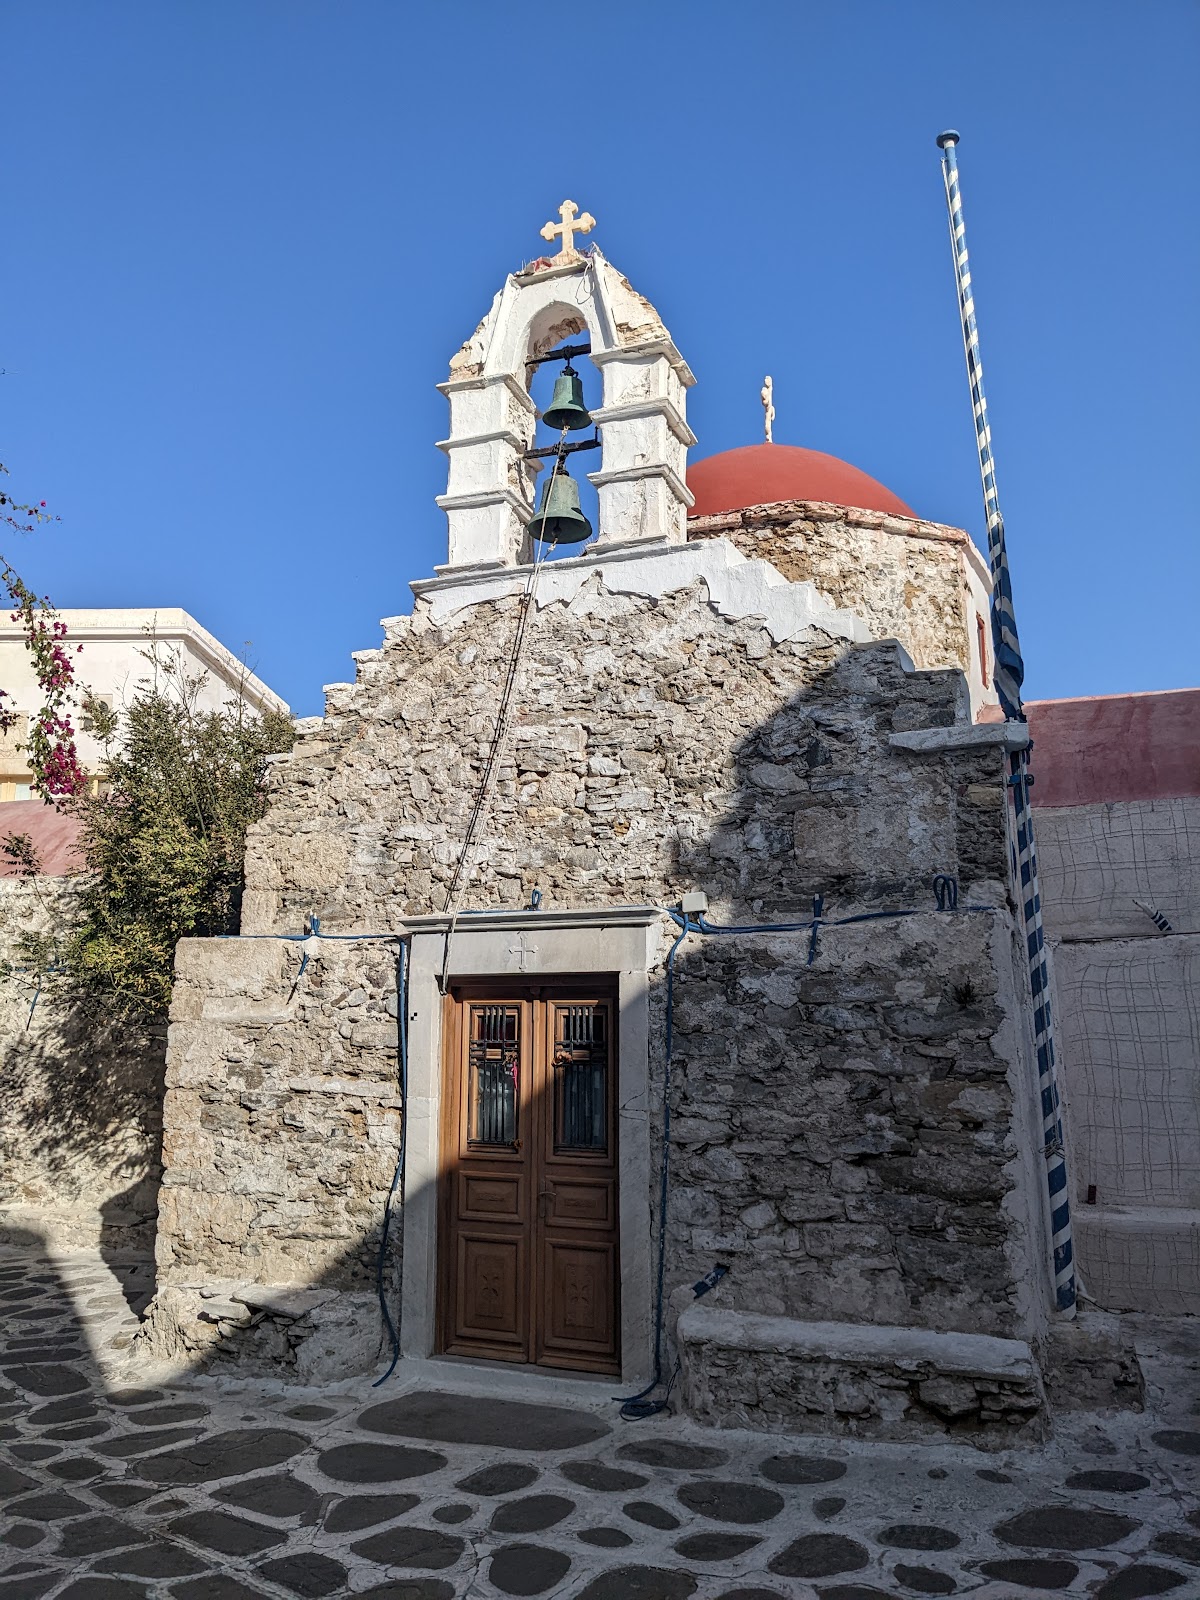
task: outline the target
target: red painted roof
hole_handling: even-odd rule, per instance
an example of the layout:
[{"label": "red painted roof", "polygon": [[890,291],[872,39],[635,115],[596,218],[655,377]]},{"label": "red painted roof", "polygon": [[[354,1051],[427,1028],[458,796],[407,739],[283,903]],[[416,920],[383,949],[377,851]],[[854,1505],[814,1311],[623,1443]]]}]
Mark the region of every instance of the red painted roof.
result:
[{"label": "red painted roof", "polygon": [[[37,799],[0,803],[0,838],[12,834],[28,834],[32,839],[43,876],[66,876],[85,871],[85,863],[76,846],[82,824],[74,817],[60,812]],[[0,876],[17,876],[17,870],[4,856],[0,855]]]},{"label": "red painted roof", "polygon": [[1116,801],[1140,801],[1200,795],[1200,688],[1173,691],[1029,702],[1026,709],[1034,745],[1029,765],[1036,780],[1030,796],[1037,807],[1064,807]]},{"label": "red painted roof", "polygon": [[914,518],[917,514],[882,484],[854,466],[833,456],[796,446],[766,443],[726,451],[687,466],[687,485],[696,498],[690,517],[716,515],[750,506],[790,500],[818,501]]}]

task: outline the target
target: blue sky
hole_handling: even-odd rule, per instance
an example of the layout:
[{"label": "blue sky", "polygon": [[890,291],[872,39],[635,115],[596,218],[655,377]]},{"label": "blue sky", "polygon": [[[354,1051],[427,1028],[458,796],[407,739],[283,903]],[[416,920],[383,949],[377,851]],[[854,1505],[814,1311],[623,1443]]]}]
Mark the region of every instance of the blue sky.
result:
[{"label": "blue sky", "polygon": [[842,455],[882,480],[925,516],[983,531],[935,137],[947,125],[962,130],[959,154],[997,458],[1030,698],[1164,688],[1200,683],[1196,646],[1200,185],[1200,8],[1190,0],[953,6],[926,0],[608,0],[604,6],[348,0],[6,0],[0,30],[5,68],[5,239],[0,317],[0,450],[14,491],[48,500],[63,521],[9,551],[59,606],[183,606],[253,665],[303,715],[321,710],[320,685],[352,676],[351,651],[379,643],[378,617],[410,609],[408,582],[444,559],[444,400],[433,388],[508,272],[544,248],[537,232],[567,194],[599,219],[593,238],[659,309],[699,380],[688,401],[699,457],[760,438],[762,374],[775,376],[776,438]]}]

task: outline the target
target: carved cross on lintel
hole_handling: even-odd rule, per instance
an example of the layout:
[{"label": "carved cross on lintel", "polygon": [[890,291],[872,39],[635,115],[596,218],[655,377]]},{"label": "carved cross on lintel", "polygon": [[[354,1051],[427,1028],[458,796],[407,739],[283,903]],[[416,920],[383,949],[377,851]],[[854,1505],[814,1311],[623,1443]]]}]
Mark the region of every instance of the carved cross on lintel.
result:
[{"label": "carved cross on lintel", "polygon": [[528,959],[537,955],[536,947],[525,933],[518,933],[513,945],[509,947],[508,955],[515,960],[516,969],[523,974],[528,971]]}]

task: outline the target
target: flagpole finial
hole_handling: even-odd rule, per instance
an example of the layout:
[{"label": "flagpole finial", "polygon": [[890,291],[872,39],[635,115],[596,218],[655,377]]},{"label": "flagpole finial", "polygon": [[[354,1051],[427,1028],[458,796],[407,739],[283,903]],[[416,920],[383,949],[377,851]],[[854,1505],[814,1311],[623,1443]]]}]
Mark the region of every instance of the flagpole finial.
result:
[{"label": "flagpole finial", "polygon": [[960,136],[957,130],[950,129],[943,132],[938,135],[936,141],[939,148],[944,149],[948,146],[954,146],[959,142]]}]

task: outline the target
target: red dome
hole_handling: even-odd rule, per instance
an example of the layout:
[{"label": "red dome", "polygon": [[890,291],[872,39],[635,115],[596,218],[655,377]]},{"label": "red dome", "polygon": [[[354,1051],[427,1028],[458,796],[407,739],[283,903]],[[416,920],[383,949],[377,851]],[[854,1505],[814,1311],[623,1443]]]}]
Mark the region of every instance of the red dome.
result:
[{"label": "red dome", "polygon": [[796,446],[766,443],[729,450],[689,465],[686,484],[696,498],[689,517],[708,516],[774,502],[793,500],[819,501],[913,518],[917,514],[883,485],[864,472],[834,456]]}]

